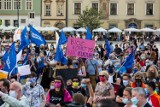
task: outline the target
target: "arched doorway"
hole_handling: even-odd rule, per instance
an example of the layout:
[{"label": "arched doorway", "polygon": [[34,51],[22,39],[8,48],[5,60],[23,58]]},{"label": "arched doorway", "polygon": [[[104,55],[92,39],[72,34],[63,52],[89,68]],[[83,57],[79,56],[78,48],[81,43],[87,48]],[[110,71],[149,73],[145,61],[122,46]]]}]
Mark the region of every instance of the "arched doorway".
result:
[{"label": "arched doorway", "polygon": [[137,24],[135,23],[129,23],[128,26],[128,28],[138,28]]},{"label": "arched doorway", "polygon": [[64,23],[62,22],[57,22],[55,25],[55,27],[62,29],[64,27]]}]

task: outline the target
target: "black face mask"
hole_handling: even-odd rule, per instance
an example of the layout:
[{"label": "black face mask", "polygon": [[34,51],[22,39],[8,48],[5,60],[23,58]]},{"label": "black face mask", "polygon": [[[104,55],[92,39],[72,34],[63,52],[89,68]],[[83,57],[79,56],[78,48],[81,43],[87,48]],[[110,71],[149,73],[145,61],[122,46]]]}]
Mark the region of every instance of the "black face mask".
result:
[{"label": "black face mask", "polygon": [[136,79],[136,83],[137,87],[141,87],[142,81],[141,79]]},{"label": "black face mask", "polygon": [[35,85],[34,84],[30,84],[30,87],[33,88],[34,88]]}]

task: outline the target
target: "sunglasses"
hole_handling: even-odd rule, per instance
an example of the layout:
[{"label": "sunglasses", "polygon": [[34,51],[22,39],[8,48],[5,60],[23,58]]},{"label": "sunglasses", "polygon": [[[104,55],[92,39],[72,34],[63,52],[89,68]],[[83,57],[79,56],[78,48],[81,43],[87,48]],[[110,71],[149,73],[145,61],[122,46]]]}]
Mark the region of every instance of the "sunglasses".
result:
[{"label": "sunglasses", "polygon": [[105,75],[99,75],[99,77],[105,77]]}]

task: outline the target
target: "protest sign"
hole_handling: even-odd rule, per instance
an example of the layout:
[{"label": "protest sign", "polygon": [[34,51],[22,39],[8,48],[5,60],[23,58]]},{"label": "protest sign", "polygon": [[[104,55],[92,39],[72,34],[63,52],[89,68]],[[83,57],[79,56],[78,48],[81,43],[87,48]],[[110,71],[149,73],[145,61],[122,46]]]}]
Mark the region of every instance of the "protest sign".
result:
[{"label": "protest sign", "polygon": [[8,72],[6,71],[0,70],[0,79],[6,79],[8,75]]},{"label": "protest sign", "polygon": [[73,38],[69,37],[68,39],[67,46],[66,55],[69,56],[74,56],[83,58],[87,58],[92,59],[92,57],[94,53],[94,51],[95,41],[91,40],[80,39],[78,38]]},{"label": "protest sign", "polygon": [[77,76],[78,72],[78,69],[74,68],[75,69],[66,68],[68,69],[56,69],[56,76],[62,76],[65,82],[69,79],[71,79]]},{"label": "protest sign", "polygon": [[30,67],[29,65],[26,65],[18,67],[18,71],[21,77],[22,76],[31,74]]}]

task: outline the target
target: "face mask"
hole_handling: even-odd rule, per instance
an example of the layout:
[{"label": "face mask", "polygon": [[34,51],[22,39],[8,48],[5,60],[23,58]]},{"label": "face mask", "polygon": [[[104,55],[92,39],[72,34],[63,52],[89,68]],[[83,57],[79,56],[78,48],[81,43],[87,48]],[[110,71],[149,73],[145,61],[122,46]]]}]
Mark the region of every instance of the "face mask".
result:
[{"label": "face mask", "polygon": [[100,77],[100,81],[103,82],[105,82],[106,78],[105,80],[105,77]]},{"label": "face mask", "polygon": [[141,56],[141,59],[144,60],[145,58],[145,56]]},{"label": "face mask", "polygon": [[124,104],[128,104],[130,101],[129,102],[128,98],[123,98],[122,101]]},{"label": "face mask", "polygon": [[78,88],[79,84],[78,82],[74,82],[73,81],[72,86],[76,88],[77,86]]},{"label": "face mask", "polygon": [[22,66],[22,64],[18,64],[18,66]]},{"label": "face mask", "polygon": [[150,61],[149,64],[152,65],[153,63],[153,61]]},{"label": "face mask", "polygon": [[4,48],[2,48],[2,51],[4,51]]},{"label": "face mask", "polygon": [[137,87],[141,87],[142,82],[141,79],[136,79],[136,83]]},{"label": "face mask", "polygon": [[158,93],[159,92],[159,88],[157,88],[154,90]]},{"label": "face mask", "polygon": [[123,80],[123,85],[126,86],[128,85],[128,81],[127,80]]},{"label": "face mask", "polygon": [[54,86],[50,86],[50,89],[54,89]]},{"label": "face mask", "polygon": [[134,96],[131,100],[131,101],[133,105],[137,105],[137,104],[139,100],[135,97]]},{"label": "face mask", "polygon": [[81,86],[81,87],[86,88],[87,85],[82,83]]},{"label": "face mask", "polygon": [[9,96],[16,98],[17,98],[18,94],[14,91],[10,90],[9,92]]},{"label": "face mask", "polygon": [[117,61],[115,60],[111,60],[112,63],[115,63]]},{"label": "face mask", "polygon": [[149,92],[147,88],[143,89],[145,90],[146,95],[149,95]]},{"label": "face mask", "polygon": [[62,84],[58,82],[55,82],[54,85],[55,88],[60,88]]},{"label": "face mask", "polygon": [[149,66],[151,64],[148,62],[144,65]]}]

